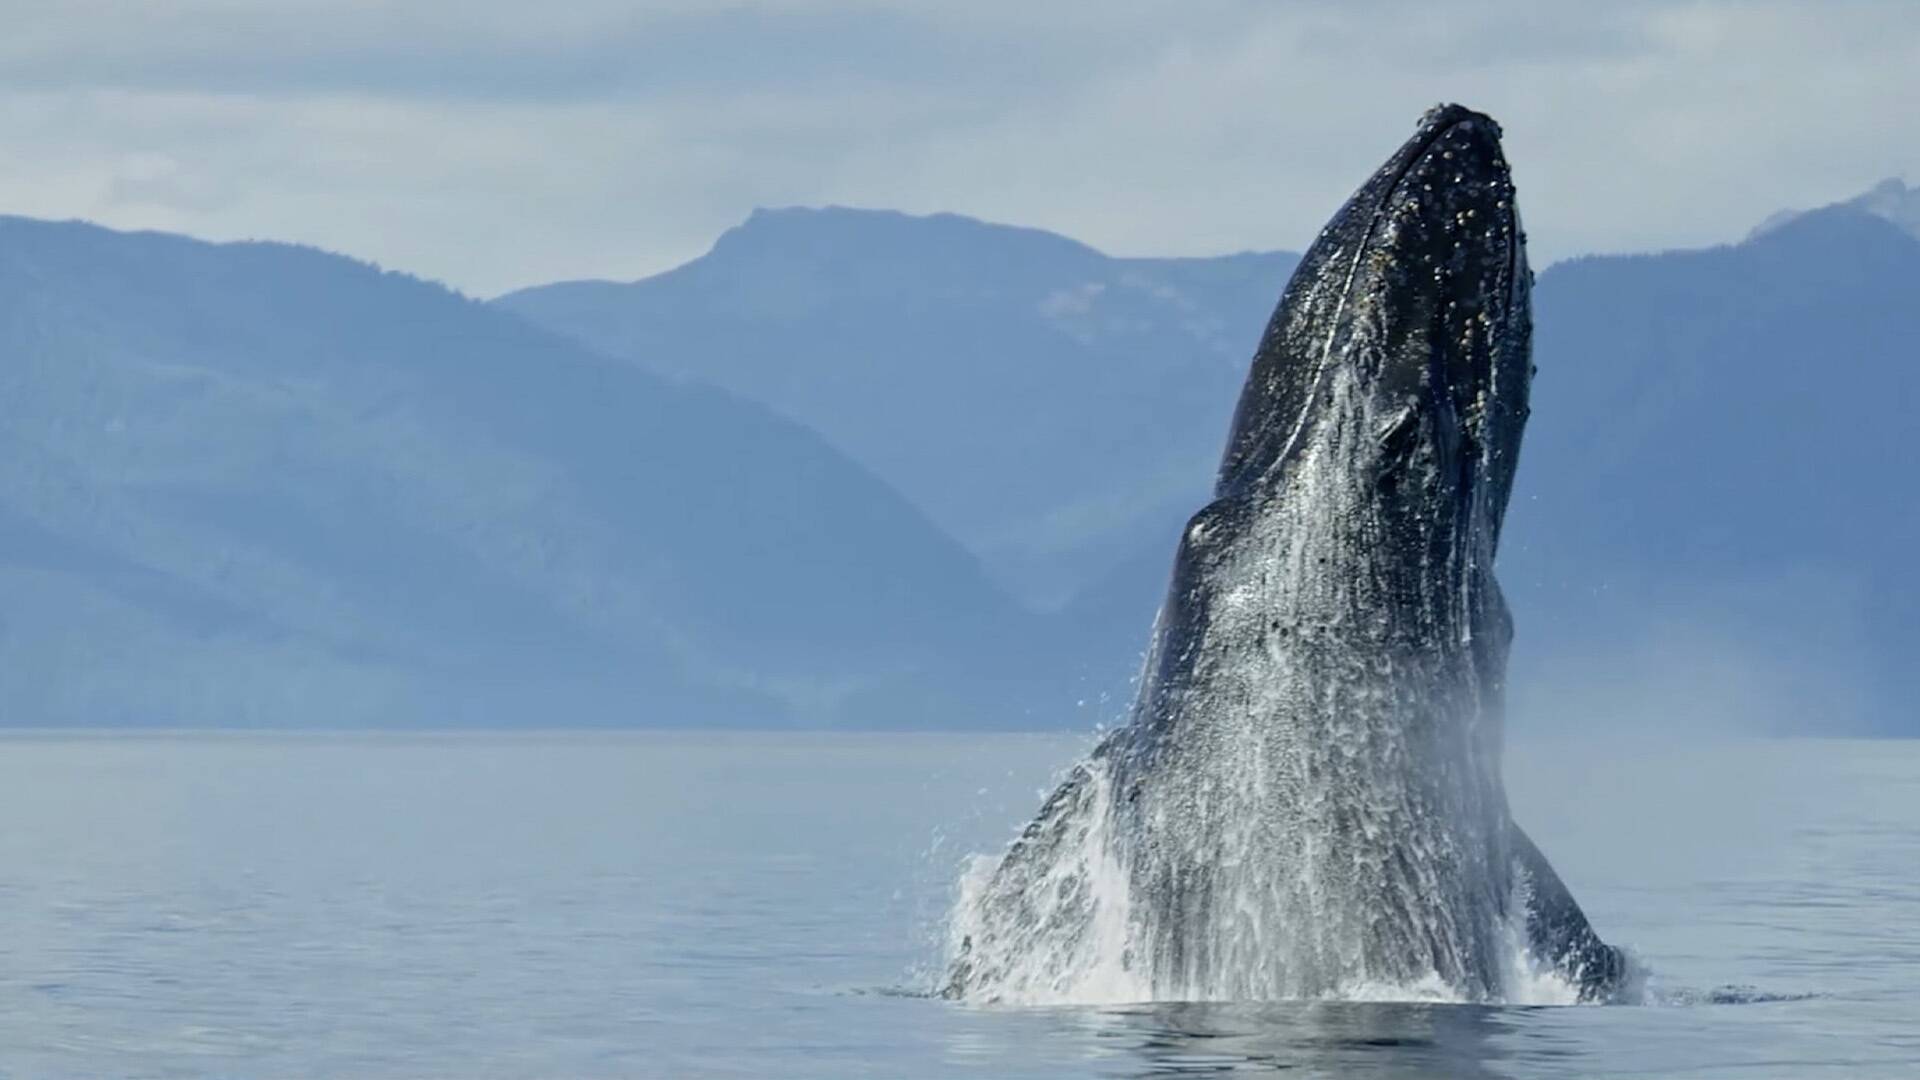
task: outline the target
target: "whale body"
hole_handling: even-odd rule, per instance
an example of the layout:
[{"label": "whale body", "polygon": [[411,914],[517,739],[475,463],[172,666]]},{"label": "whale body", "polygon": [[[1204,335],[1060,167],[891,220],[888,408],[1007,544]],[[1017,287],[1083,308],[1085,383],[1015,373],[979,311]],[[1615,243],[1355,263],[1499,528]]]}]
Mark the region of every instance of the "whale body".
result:
[{"label": "whale body", "polygon": [[1623,953],[1601,941],[1561,881],[1510,816],[1501,776],[1502,704],[1511,621],[1492,569],[1529,407],[1531,274],[1499,128],[1489,117],[1452,104],[1429,111],[1415,133],[1343,207],[1311,246],[1285,290],[1251,364],[1211,500],[1186,525],[1130,718],[1075,768],[1001,859],[978,867],[954,911],[946,995],[976,1001],[1223,1000],[1409,996],[1475,1001],[1607,999],[1626,972]]}]

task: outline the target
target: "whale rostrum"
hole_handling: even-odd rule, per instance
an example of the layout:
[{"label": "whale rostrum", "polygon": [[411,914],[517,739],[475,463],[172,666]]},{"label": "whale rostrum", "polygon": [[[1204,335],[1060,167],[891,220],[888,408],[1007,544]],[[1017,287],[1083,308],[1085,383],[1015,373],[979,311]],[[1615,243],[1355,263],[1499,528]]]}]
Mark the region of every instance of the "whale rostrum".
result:
[{"label": "whale rostrum", "polygon": [[1451,104],[1429,111],[1413,136],[1345,204],[1305,254],[1264,333],[1237,408],[1211,502],[1187,523],[1129,720],[1076,766],[998,863],[983,863],[964,885],[954,913],[946,994],[974,1001],[1243,1000],[1413,995],[1472,1001],[1606,999],[1625,973],[1624,955],[1601,942],[1558,877],[1510,816],[1501,776],[1504,679],[1512,624],[1492,570],[1529,406],[1531,276],[1500,129],[1489,117]]}]

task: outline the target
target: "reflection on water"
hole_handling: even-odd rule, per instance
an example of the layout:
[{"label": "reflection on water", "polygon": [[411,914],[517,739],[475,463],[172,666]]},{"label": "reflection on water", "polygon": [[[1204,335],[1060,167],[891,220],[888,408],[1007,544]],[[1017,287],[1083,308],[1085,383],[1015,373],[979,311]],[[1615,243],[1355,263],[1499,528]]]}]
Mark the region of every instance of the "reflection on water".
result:
[{"label": "reflection on water", "polygon": [[[981,1075],[1002,1075],[1016,1061],[1021,1074],[1129,1077],[1266,1075],[1283,1071],[1292,1076],[1409,1080],[1434,1077],[1501,1080],[1568,1053],[1552,1031],[1530,1030],[1521,1021],[1542,1009],[1423,1003],[1298,1002],[1257,1004],[1163,1003],[1097,1007],[998,1008],[929,1003],[950,1011],[959,1023],[947,1032],[944,1059],[950,1064],[978,1070]],[[1526,1068],[1504,1069],[1517,1047]]]},{"label": "reflection on water", "polygon": [[1114,1075],[1153,1076],[1216,1076],[1262,1074],[1285,1070],[1299,1076],[1406,1078],[1505,1078],[1491,1063],[1502,1053],[1488,1038],[1504,1028],[1499,1012],[1485,1007],[1410,1003],[1350,1003],[1320,1002],[1259,1005],[1181,1004],[1141,1005],[1089,1014],[1095,1037],[1124,1051],[1125,1062],[1115,1061]]}]

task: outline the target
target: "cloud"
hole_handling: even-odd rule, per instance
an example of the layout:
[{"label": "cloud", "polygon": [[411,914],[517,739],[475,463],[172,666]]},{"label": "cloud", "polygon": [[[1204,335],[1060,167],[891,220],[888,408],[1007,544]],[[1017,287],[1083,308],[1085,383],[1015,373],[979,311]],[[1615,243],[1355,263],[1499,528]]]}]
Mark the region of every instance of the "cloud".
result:
[{"label": "cloud", "polygon": [[170,5],[73,0],[61,5],[1,3],[0,210],[222,236],[274,236],[340,249],[483,293],[564,276],[638,277],[692,256],[754,206],[833,202],[961,212],[1056,229],[1118,253],[1198,254],[1255,247],[1299,247],[1434,100],[1458,98],[1504,121],[1538,261],[1585,251],[1658,248],[1734,239],[1775,209],[1832,202],[1889,175],[1920,175],[1920,45],[1920,8],[1890,0],[1844,0],[1818,5],[1721,0],[1675,3],[1262,3],[1214,0],[1185,4],[791,0],[769,3],[385,3],[372,0],[178,0]]},{"label": "cloud", "polygon": [[0,85],[26,90],[97,88],[272,94],[330,93],[512,102],[633,101],[675,93],[839,85],[963,84],[976,91],[1073,77],[1092,57],[1111,64],[1150,47],[1152,36],[1125,33],[1128,27],[1147,28],[1121,4],[1087,26],[1024,17],[1013,4],[951,13],[944,4],[914,2],[696,2],[602,3],[592,0],[535,7],[484,0],[398,4],[309,0],[253,5],[191,0],[161,6],[100,0],[71,0],[62,8],[0,4],[12,32],[0,45]]}]

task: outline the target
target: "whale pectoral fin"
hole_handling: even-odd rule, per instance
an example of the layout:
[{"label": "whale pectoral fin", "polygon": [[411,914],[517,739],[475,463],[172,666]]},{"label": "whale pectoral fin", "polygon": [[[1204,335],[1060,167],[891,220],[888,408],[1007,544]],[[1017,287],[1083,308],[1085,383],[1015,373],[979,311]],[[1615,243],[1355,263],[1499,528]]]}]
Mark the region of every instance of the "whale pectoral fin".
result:
[{"label": "whale pectoral fin", "polygon": [[[1059,940],[1065,926],[1075,926],[1085,921],[1076,917],[1086,884],[1071,872],[1073,854],[1084,841],[1097,792],[1094,774],[1087,763],[1074,767],[1045,802],[1037,816],[1008,847],[975,909],[973,928],[961,939],[938,996],[961,1001],[975,995],[978,988],[1004,985],[1008,967],[1039,942]],[[1106,752],[1104,743],[1094,757]]]},{"label": "whale pectoral fin", "polygon": [[1518,825],[1512,827],[1514,860],[1527,880],[1527,928],[1530,947],[1535,957],[1549,964],[1579,988],[1582,1001],[1606,1001],[1619,987],[1627,970],[1624,952],[1603,942],[1593,930],[1583,912],[1549,862]]}]

